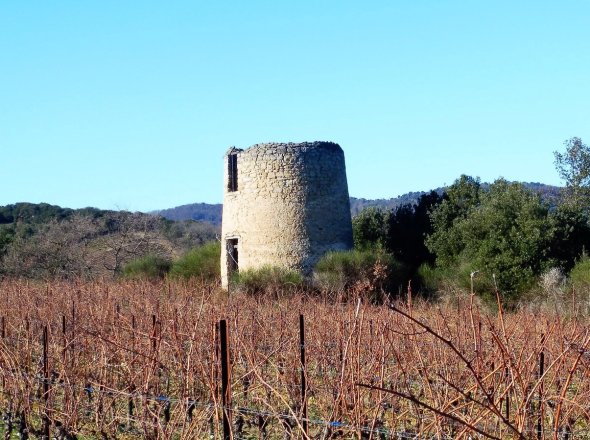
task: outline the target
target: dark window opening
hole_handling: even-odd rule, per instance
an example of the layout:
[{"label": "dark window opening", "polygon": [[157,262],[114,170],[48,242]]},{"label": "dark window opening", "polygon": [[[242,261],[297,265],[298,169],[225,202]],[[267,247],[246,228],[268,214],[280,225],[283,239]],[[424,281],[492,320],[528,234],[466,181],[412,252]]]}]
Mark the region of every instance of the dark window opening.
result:
[{"label": "dark window opening", "polygon": [[232,239],[227,239],[226,241],[227,259],[227,263],[228,271],[230,274],[238,270],[238,241],[237,237]]},{"label": "dark window opening", "polygon": [[228,157],[228,191],[232,192],[237,191],[238,187],[237,166],[237,154],[230,154]]}]

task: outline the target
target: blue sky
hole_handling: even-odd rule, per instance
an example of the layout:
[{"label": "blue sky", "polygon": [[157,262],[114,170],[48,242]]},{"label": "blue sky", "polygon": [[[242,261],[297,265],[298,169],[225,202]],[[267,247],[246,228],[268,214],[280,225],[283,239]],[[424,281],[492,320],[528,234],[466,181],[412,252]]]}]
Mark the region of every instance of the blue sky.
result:
[{"label": "blue sky", "polygon": [[590,143],[590,1],[501,1],[393,0],[385,2],[297,1],[204,2],[200,1],[7,1],[0,2],[0,205],[24,201],[52,203],[74,208],[88,206],[111,209],[150,210],[197,202],[219,203],[222,199],[222,155],[231,144],[243,148],[259,142],[322,140],[337,141],[345,151],[350,194],[357,197],[384,198],[450,184],[463,172],[489,182],[501,176],[513,180],[561,184],[553,165],[553,152],[574,135]]}]

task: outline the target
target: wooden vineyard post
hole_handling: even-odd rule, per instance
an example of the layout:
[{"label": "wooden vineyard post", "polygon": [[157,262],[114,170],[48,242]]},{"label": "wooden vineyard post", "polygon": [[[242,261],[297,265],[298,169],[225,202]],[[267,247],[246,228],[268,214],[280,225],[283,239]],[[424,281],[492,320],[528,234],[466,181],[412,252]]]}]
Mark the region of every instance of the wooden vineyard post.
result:
[{"label": "wooden vineyard post", "polygon": [[[509,388],[506,392],[505,401],[505,417],[508,422],[510,419],[510,392]],[[506,366],[505,371],[507,380],[508,382],[509,375],[509,371],[507,367]]]},{"label": "wooden vineyard post", "polygon": [[156,350],[156,327],[157,319],[155,314],[152,314],[152,350],[154,354]]},{"label": "wooden vineyard post", "polygon": [[[537,438],[542,440],[543,436],[543,420],[544,416],[543,405],[543,383],[542,378],[544,374],[544,359],[545,361],[544,351],[541,351],[539,357],[539,380],[541,381],[539,385],[539,405],[538,403],[539,412],[537,426]],[[542,342],[544,345],[544,335],[542,335]]]},{"label": "wooden vineyard post", "polygon": [[135,354],[135,346],[136,328],[136,319],[134,314],[131,315],[132,334],[132,349]]},{"label": "wooden vineyard post", "polygon": [[[2,316],[1,323],[0,336],[3,341],[6,337],[6,329],[5,316]],[[2,392],[5,392],[5,388],[6,386],[4,376],[2,376]]]},{"label": "wooden vineyard post", "polygon": [[302,421],[302,425],[305,437],[306,439],[308,436],[307,404],[307,395],[306,372],[305,349],[305,337],[304,318],[301,313],[299,316],[300,344],[300,350],[301,372],[301,387]]},{"label": "wooden vineyard post", "polygon": [[223,440],[231,440],[231,395],[230,372],[230,364],[228,342],[228,333],[226,320],[220,320],[219,325],[221,370],[222,380],[222,404],[223,426]]},{"label": "wooden vineyard post", "polygon": [[66,316],[62,314],[62,345],[63,343],[62,350],[62,360],[65,371],[67,352],[67,344],[66,323]]},{"label": "wooden vineyard post", "polygon": [[44,412],[42,419],[42,429],[43,435],[45,440],[50,440],[50,421],[48,416],[49,406],[49,383],[50,377],[49,373],[48,350],[48,328],[45,324],[43,331],[43,397],[45,405]]},{"label": "wooden vineyard post", "polygon": [[[75,350],[75,341],[76,333],[75,335],[76,312],[75,301],[72,301],[71,315],[71,331],[70,338],[71,338],[70,342],[71,346],[70,351],[70,366],[73,370],[74,364],[74,360],[76,351]],[[75,391],[73,393],[75,396]]]},{"label": "wooden vineyard post", "polygon": [[[215,350],[215,366],[219,365],[221,361],[220,362],[221,357],[220,350],[219,336],[220,332],[220,326],[219,322],[215,322],[214,328],[213,343]],[[213,368],[213,378],[215,385],[215,393],[216,399],[219,395],[219,368]]]},{"label": "wooden vineyard post", "polygon": [[[135,406],[134,402],[133,397],[136,391],[136,386],[134,380],[132,380],[129,386],[130,388],[130,394],[128,398],[128,425],[130,428],[133,424],[134,410]],[[132,329],[131,336],[131,343],[132,351],[134,355],[131,361],[131,365],[133,368],[135,364],[136,350],[135,346],[136,330],[136,319],[134,313],[131,316],[131,325]]]},{"label": "wooden vineyard post", "polygon": [[[62,333],[62,368],[63,374],[67,374],[68,369],[67,366],[67,349],[66,316],[62,315],[61,323]],[[69,407],[69,390],[64,388],[63,401],[63,405],[64,411],[67,411]]]},{"label": "wooden vineyard post", "polygon": [[510,401],[509,392],[507,392],[505,399],[505,416],[506,420],[510,421]]}]

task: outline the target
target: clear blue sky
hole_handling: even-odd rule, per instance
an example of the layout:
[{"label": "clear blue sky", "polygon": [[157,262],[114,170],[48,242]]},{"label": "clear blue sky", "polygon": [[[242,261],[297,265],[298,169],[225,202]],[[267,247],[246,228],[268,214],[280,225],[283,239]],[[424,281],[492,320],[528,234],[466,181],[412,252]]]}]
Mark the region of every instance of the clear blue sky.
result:
[{"label": "clear blue sky", "polygon": [[463,172],[490,181],[502,176],[514,180],[561,184],[553,165],[553,150],[561,149],[564,140],[575,135],[590,143],[590,3],[586,1],[501,1],[392,0],[380,2],[302,1],[61,1],[5,0],[0,5],[0,205],[24,201],[50,203],[73,208],[88,206],[113,209],[150,210],[197,202],[222,202],[222,156],[230,145],[244,148],[258,142],[321,140],[337,141],[345,151],[350,195],[367,198],[390,198],[409,191],[425,190],[451,183]]}]

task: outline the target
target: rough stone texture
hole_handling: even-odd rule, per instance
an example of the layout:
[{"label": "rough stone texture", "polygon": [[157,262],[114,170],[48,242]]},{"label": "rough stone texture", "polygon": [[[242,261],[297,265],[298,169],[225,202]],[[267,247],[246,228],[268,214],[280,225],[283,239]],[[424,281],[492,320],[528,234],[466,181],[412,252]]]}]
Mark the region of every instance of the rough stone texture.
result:
[{"label": "rough stone texture", "polygon": [[[327,251],[351,249],[352,245],[352,230],[349,199],[343,151],[338,144],[328,142],[282,143],[257,144],[245,150],[230,148],[224,158],[224,198],[222,224],[222,246],[221,265],[222,285],[227,289],[229,268],[228,239],[238,239],[238,256],[239,270],[270,265],[299,270],[308,275],[315,264]],[[237,191],[229,191],[229,171],[228,156],[237,154]]]}]

